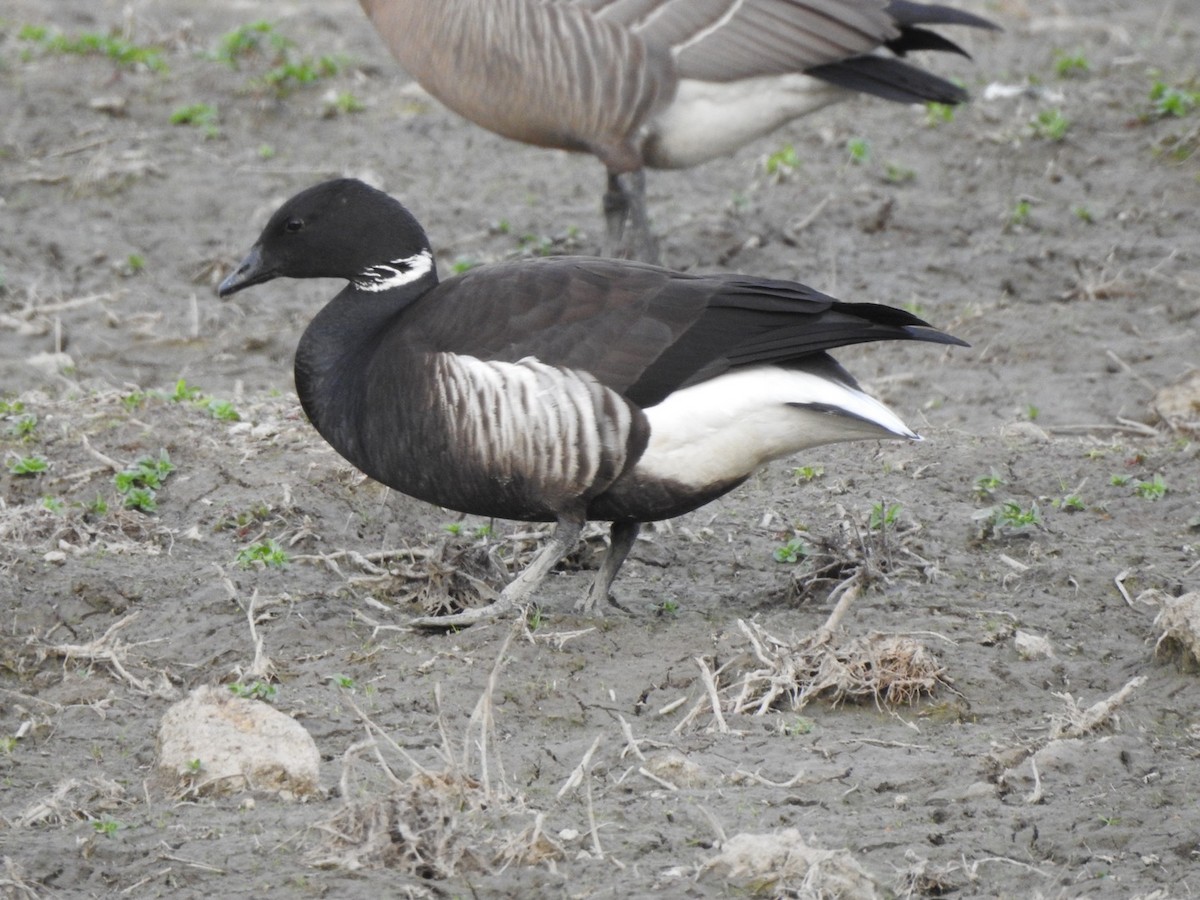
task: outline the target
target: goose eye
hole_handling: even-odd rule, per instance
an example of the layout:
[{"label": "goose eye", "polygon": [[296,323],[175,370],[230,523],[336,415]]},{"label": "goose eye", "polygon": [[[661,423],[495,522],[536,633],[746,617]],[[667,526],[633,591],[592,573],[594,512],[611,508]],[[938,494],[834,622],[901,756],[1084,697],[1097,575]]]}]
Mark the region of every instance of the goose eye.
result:
[{"label": "goose eye", "polygon": [[304,226],[303,220],[296,218],[291,218],[284,224],[285,232],[290,233],[295,233],[300,231]]}]

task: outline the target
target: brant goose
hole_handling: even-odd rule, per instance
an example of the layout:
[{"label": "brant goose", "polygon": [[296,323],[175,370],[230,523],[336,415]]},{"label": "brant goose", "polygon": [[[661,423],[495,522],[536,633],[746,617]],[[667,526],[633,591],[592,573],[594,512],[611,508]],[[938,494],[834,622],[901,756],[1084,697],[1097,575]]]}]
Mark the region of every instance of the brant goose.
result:
[{"label": "brant goose", "polygon": [[952,105],[968,99],[964,89],[901,60],[911,50],[966,52],[925,25],[956,25],[996,30],[996,24],[961,10],[906,0],[572,0],[359,0],[362,7],[398,62],[424,89],[456,113],[503,136],[539,146],[594,153],[608,169],[608,188],[604,198],[608,252],[657,263],[657,251],[645,210],[643,168],[685,168],[729,153],[791,121],[857,91],[904,103],[935,101]]},{"label": "brant goose", "polygon": [[907,312],[878,304],[839,302],[799,283],[746,276],[683,274],[640,263],[602,258],[560,257],[492,264],[439,282],[430,243],[418,222],[399,202],[355,179],[319,183],[295,196],[275,212],[244,261],[218,288],[222,297],[281,276],[343,278],[350,283],[311,320],[295,352],[296,393],[311,423],[342,456],[372,478],[402,493],[463,513],[556,524],[549,542],[490,607],[414,621],[416,625],[446,627],[492,618],[523,603],[576,542],[586,519],[611,521],[611,547],[579,611],[595,610],[608,591],[643,522],[679,516],[729,492],[767,462],[816,445],[849,440],[920,439],[893,412],[867,394],[825,351],[863,341],[910,340],[966,345]]}]

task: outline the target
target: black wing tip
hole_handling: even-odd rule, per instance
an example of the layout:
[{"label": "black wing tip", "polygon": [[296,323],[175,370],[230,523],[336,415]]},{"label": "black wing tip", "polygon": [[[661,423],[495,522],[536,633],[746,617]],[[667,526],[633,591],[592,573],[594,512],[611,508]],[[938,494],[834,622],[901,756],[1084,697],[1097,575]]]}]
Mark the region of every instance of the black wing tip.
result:
[{"label": "black wing tip", "polygon": [[970,343],[948,333],[941,331],[930,325],[924,324],[904,326],[903,330],[910,339],[919,341],[953,346],[970,347]]}]

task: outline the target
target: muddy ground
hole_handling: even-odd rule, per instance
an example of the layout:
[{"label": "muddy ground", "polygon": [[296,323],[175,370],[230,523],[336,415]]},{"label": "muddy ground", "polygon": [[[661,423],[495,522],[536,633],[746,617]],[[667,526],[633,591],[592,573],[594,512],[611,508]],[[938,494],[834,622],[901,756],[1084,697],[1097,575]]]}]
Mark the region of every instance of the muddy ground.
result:
[{"label": "muddy ground", "polygon": [[[314,435],[293,397],[289,358],[305,322],[338,285],[276,283],[220,303],[213,290],[281,199],[327,176],[361,175],[404,199],[430,231],[443,270],[527,253],[599,251],[601,170],[594,160],[515,145],[469,126],[410,88],[352,2],[13,1],[0,16],[0,384],[4,406],[0,579],[0,884],[7,896],[632,896],[879,895],[1191,897],[1200,887],[1200,693],[1195,670],[1163,644],[1148,600],[1200,589],[1200,471],[1194,394],[1164,423],[1162,392],[1200,363],[1200,12],[1192,1],[968,2],[1007,30],[961,36],[975,60],[936,60],[976,98],[953,117],[861,99],[824,112],[716,164],[649,177],[652,208],[672,266],[798,278],[845,299],[907,305],[974,347],[861,347],[838,357],[926,437],[924,443],[827,448],[770,469],[722,501],[646,535],[615,587],[629,612],[584,619],[567,611],[588,583],[588,553],[550,582],[527,629],[498,624],[445,635],[405,630],[421,597],[501,579],[477,563],[529,551],[526,525],[463,519],[364,482]],[[321,793],[301,803],[259,793],[203,794],[203,758],[180,786],[155,772],[157,724],[173,701],[203,684],[236,684],[301,721],[321,751]],[[784,656],[822,625],[846,590],[855,598],[833,641],[900,634],[937,659],[931,692],[906,703],[815,696],[795,710],[785,694],[762,715],[733,711],[741,686],[771,665],[752,654],[751,622],[782,641]],[[737,871],[714,859],[755,833],[845,852],[805,882],[800,864]],[[374,849],[330,839],[330,827],[353,831],[342,792],[424,817],[426,845],[385,834]],[[146,512],[126,508],[115,475],[165,450],[172,464]],[[387,783],[365,740],[364,715],[411,756],[383,751],[402,786]],[[261,20],[260,47],[222,62],[223,35]],[[87,34],[156,52],[123,61],[77,44]],[[860,873],[839,890],[827,870],[848,857]],[[491,729],[468,721],[481,697],[490,700]],[[1116,695],[1114,709],[1086,722],[1078,711]],[[287,557],[246,561],[269,540]],[[459,755],[446,762],[439,725]]]}]

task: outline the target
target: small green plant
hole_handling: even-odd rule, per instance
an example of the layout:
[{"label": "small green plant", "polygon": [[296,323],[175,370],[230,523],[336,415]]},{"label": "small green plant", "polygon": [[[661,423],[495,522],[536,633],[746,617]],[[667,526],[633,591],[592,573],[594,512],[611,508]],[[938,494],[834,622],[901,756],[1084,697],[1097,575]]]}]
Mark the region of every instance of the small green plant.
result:
[{"label": "small green plant", "polygon": [[210,398],[205,405],[208,412],[215,418],[221,421],[240,421],[240,415],[231,402],[218,400]]},{"label": "small green plant", "polygon": [[288,556],[285,550],[273,539],[266,539],[249,545],[238,551],[235,562],[244,567],[249,567],[257,563],[270,567],[280,568],[288,562]]},{"label": "small green plant", "polygon": [[144,406],[147,400],[147,395],[141,391],[134,391],[121,397],[121,405],[128,411],[133,411],[139,409]]},{"label": "small green plant", "polygon": [[1041,517],[1035,502],[1027,509],[1022,508],[1020,504],[1015,501],[1010,500],[1005,502],[996,508],[996,523],[1016,529],[1020,529],[1041,523]]},{"label": "small green plant", "polygon": [[273,53],[280,53],[286,50],[291,42],[277,33],[271,23],[264,20],[260,20],[239,27],[224,35],[219,41],[217,50],[212,54],[213,58],[228,65],[230,68],[237,69],[243,59],[261,54],[265,45],[269,45]]},{"label": "small green plant", "polygon": [[898,518],[902,506],[898,503],[886,504],[877,501],[872,507],[868,520],[868,529],[873,532],[886,527],[893,527]]},{"label": "small green plant", "polygon": [[6,756],[10,756],[14,754],[18,745],[18,737],[11,735],[0,737],[0,754]]},{"label": "small green plant", "polygon": [[443,526],[443,530],[455,537],[461,536],[463,530],[463,526],[461,522],[456,522],[454,523],[449,523]]},{"label": "small green plant", "polygon": [[347,91],[338,91],[327,105],[329,112],[335,114],[351,114],[360,112],[365,109],[365,104],[351,92]]},{"label": "small green plant", "polygon": [[1113,474],[1110,479],[1110,483],[1112,486],[1121,487],[1125,486],[1131,482],[1132,480],[1131,476],[1120,474]]},{"label": "small green plant", "polygon": [[1073,213],[1080,222],[1090,225],[1095,223],[1095,217],[1091,210],[1085,206],[1081,205],[1074,208]]},{"label": "small green plant", "polygon": [[114,484],[118,493],[126,495],[137,489],[148,490],[152,496],[175,470],[175,466],[171,461],[167,452],[164,448],[157,457],[147,456],[140,457],[129,467],[114,476]]},{"label": "small green plant", "polygon": [[277,694],[277,688],[273,683],[257,680],[246,684],[235,682],[228,685],[229,691],[236,696],[245,699],[255,699],[267,702],[273,702]]},{"label": "small green plant", "polygon": [[1071,493],[1064,496],[1058,504],[1061,509],[1070,512],[1077,512],[1086,510],[1086,504],[1078,494]]},{"label": "small green plant", "polygon": [[766,175],[773,178],[781,178],[791,174],[797,170],[801,164],[793,144],[789,143],[767,156],[763,164]]},{"label": "small green plant", "polygon": [[893,162],[889,162],[885,164],[884,173],[884,177],[887,182],[894,184],[898,184],[907,183],[915,180],[916,176],[916,172],[912,169]]},{"label": "small green plant", "polygon": [[[320,80],[337,74],[340,68],[338,63],[332,56],[322,56],[317,58],[305,57],[288,58],[265,73],[262,79],[263,83],[274,90],[277,95],[285,96],[297,87],[310,85]],[[286,56],[293,57],[290,52]]]},{"label": "small green plant", "polygon": [[1081,51],[1068,52],[1059,50],[1055,54],[1054,69],[1059,78],[1079,77],[1090,73],[1090,64],[1085,54]]},{"label": "small green plant", "polygon": [[37,416],[31,413],[23,413],[18,416],[13,423],[10,429],[10,433],[23,441],[31,441],[34,437],[38,422]]},{"label": "small green plant", "polygon": [[1041,110],[1030,122],[1033,133],[1036,137],[1054,142],[1059,142],[1064,140],[1070,127],[1070,123],[1066,116],[1059,110]]},{"label": "small green plant", "polygon": [[1158,79],[1153,85],[1150,91],[1150,99],[1153,111],[1158,117],[1183,117],[1187,115],[1200,104],[1200,92],[1171,86]]},{"label": "small green plant", "polygon": [[25,411],[25,404],[19,400],[0,400],[0,415],[6,416],[20,414]]},{"label": "small green plant", "polygon": [[48,52],[75,55],[95,55],[104,56],[123,66],[130,68],[141,66],[155,72],[164,72],[168,69],[162,58],[162,52],[159,48],[135,45],[120,38],[92,33],[70,36],[52,33],[44,26],[26,25],[17,33],[19,39],[42,45]]},{"label": "small green plant", "polygon": [[656,613],[661,616],[669,616],[673,617],[677,615],[679,610],[679,604],[674,599],[665,599],[660,603],[656,609]]},{"label": "small green plant", "polygon": [[189,760],[186,764],[186,774],[193,776],[199,775],[201,773],[203,766],[201,759],[197,758]]},{"label": "small green plant", "polygon": [[816,721],[804,716],[795,716],[791,721],[783,724],[781,729],[784,736],[793,736],[806,735],[812,733],[816,727]]},{"label": "small green plant", "polygon": [[8,459],[6,463],[10,473],[15,476],[32,476],[41,474],[47,471],[49,467],[49,462],[45,457],[38,454],[33,454],[26,456],[15,456]]},{"label": "small green plant", "polygon": [[200,389],[189,386],[185,379],[181,378],[176,383],[172,394],[167,398],[172,402],[179,403],[196,399],[201,393]]},{"label": "small green plant", "polygon": [[804,466],[793,468],[793,479],[796,484],[811,482],[823,476],[825,471],[822,466]]},{"label": "small green plant", "polygon": [[473,536],[479,539],[485,539],[491,537],[493,532],[493,527],[489,524],[482,524],[475,527],[473,532]]},{"label": "small green plant", "polygon": [[103,497],[98,494],[94,500],[84,506],[85,511],[93,515],[100,516],[107,514],[109,508],[108,503]]},{"label": "small green plant", "polygon": [[863,164],[868,161],[870,154],[869,142],[862,138],[850,138],[847,143],[847,149],[850,163],[858,165]]},{"label": "small green plant", "polygon": [[178,108],[171,113],[169,121],[174,125],[184,125],[197,127],[203,131],[206,138],[214,138],[219,136],[219,116],[217,108],[210,104],[201,102],[191,104]]},{"label": "small green plant", "polygon": [[977,496],[981,499],[985,499],[991,497],[999,487],[1006,483],[1002,476],[993,468],[988,474],[980,476],[974,481],[974,489]]},{"label": "small green plant", "polygon": [[1030,218],[1032,207],[1031,201],[1024,198],[1018,199],[1009,216],[1009,225],[1014,227],[1027,225]]},{"label": "small green plant", "polygon": [[120,829],[124,827],[123,823],[106,815],[91,822],[95,832],[108,838],[113,838]]},{"label": "small green plant", "polygon": [[944,104],[930,101],[925,104],[926,112],[926,125],[930,127],[936,127],[942,124],[950,123],[954,120],[956,112],[956,106],[949,104]]},{"label": "small green plant", "polygon": [[1161,474],[1156,473],[1150,481],[1137,481],[1134,486],[1135,493],[1140,497],[1147,500],[1156,501],[1162,498],[1168,491],[1167,485]]},{"label": "small green plant", "polygon": [[123,493],[123,504],[125,508],[136,510],[148,514],[155,512],[157,508],[156,492],[150,488],[142,487],[132,487]]},{"label": "small green plant", "polygon": [[1040,408],[1034,404],[1027,404],[1024,411],[1027,419],[1031,422],[1036,421],[1040,414]]},{"label": "small green plant", "polygon": [[541,628],[545,623],[541,608],[536,606],[530,606],[526,615],[526,625],[530,632],[534,632]]},{"label": "small green plant", "polygon": [[135,253],[128,254],[125,264],[125,273],[131,276],[135,276],[141,274],[145,269],[146,263],[145,259],[141,254]]},{"label": "small green plant", "polygon": [[341,674],[335,674],[328,677],[328,680],[338,687],[347,690],[354,691],[357,687],[355,679],[349,676]]},{"label": "small green plant", "polygon": [[44,496],[41,502],[43,508],[56,514],[62,514],[66,508],[64,502],[59,498],[51,496]]},{"label": "small green plant", "polygon": [[264,143],[259,146],[256,152],[259,158],[265,161],[273,159],[276,155],[276,150],[274,146],[270,144]]},{"label": "small green plant", "polygon": [[808,547],[800,538],[793,537],[784,544],[776,548],[772,554],[772,558],[779,563],[794,564],[805,558],[808,554]]}]

